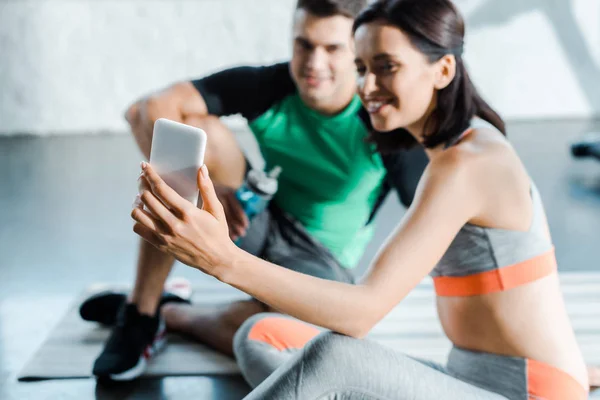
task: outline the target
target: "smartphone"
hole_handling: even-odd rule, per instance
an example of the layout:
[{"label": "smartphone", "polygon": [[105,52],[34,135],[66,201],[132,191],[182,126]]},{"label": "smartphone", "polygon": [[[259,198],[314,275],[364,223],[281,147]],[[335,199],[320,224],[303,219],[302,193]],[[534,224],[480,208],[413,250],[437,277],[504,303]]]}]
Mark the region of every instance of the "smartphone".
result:
[{"label": "smartphone", "polygon": [[196,205],[198,200],[198,194],[197,177],[198,171],[203,164],[207,140],[206,134],[202,129],[163,118],[159,118],[154,124],[150,158],[150,164],[166,183],[184,198]]}]

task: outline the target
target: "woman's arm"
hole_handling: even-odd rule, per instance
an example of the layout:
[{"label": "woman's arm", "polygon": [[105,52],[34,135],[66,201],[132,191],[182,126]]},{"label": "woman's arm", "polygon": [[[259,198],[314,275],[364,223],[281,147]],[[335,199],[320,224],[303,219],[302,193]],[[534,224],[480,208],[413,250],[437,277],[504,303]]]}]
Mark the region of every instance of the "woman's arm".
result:
[{"label": "woman's arm", "polygon": [[186,264],[201,270],[245,292],[282,312],[311,323],[351,336],[362,337],[415,287],[434,267],[446,250],[460,228],[475,214],[477,199],[468,192],[470,183],[464,168],[446,168],[429,167],[425,173],[414,202],[397,229],[386,242],[375,259],[363,282],[356,286],[322,279],[298,273],[264,261],[237,248],[230,240],[222,206],[216,196],[206,168],[202,168],[198,176],[198,183],[204,203],[202,211],[192,206],[165,184],[149,165],[144,164],[143,173],[151,189],[140,194],[142,202],[148,209],[135,208],[131,215],[137,222],[133,230],[160,249],[169,252]]}]

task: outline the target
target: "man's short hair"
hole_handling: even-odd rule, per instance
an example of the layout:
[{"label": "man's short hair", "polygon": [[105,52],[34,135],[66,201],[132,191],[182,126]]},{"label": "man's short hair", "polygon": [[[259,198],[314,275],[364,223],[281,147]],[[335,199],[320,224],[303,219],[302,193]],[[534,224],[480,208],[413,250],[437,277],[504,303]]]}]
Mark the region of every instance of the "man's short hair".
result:
[{"label": "man's short hair", "polygon": [[298,0],[296,9],[302,9],[316,16],[323,17],[329,17],[338,15],[342,15],[351,19],[355,19],[359,12],[368,5],[369,0]]}]

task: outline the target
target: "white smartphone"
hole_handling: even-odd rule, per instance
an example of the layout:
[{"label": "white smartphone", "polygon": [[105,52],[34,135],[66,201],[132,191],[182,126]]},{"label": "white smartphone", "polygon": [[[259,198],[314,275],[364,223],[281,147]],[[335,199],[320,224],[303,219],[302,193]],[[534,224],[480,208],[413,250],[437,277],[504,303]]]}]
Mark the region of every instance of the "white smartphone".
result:
[{"label": "white smartphone", "polygon": [[157,120],[154,124],[150,158],[150,163],[164,181],[180,195],[184,198],[196,205],[198,200],[197,174],[204,161],[207,138],[206,134],[202,129],[163,118]]}]

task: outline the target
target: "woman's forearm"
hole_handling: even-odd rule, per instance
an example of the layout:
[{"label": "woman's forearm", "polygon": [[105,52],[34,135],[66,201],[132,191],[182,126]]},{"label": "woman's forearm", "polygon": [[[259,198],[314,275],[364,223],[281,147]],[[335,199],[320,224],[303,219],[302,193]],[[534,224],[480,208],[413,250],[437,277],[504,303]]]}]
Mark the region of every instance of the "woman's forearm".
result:
[{"label": "woman's forearm", "polygon": [[323,327],[349,336],[364,337],[380,318],[378,310],[376,297],[366,286],[349,284],[322,279],[292,271],[260,259],[240,250],[235,256],[234,261],[217,277],[222,281],[247,293],[259,300],[284,313],[309,323]]},{"label": "woman's forearm", "polygon": [[[304,321],[351,336],[360,337],[365,336],[372,327],[391,307],[390,295],[386,299],[381,294],[391,290],[380,290],[386,281],[374,279],[370,285],[353,285],[330,281],[298,273],[261,260],[238,248],[229,238],[225,213],[204,165],[198,175],[198,185],[203,201],[202,209],[196,208],[167,185],[148,163],[142,163],[143,178],[149,189],[140,194],[141,204],[132,210],[132,217],[136,222],[133,229],[140,236],[161,250],[172,254],[177,259],[245,292],[276,309]],[[141,208],[142,204],[148,211]]]}]

